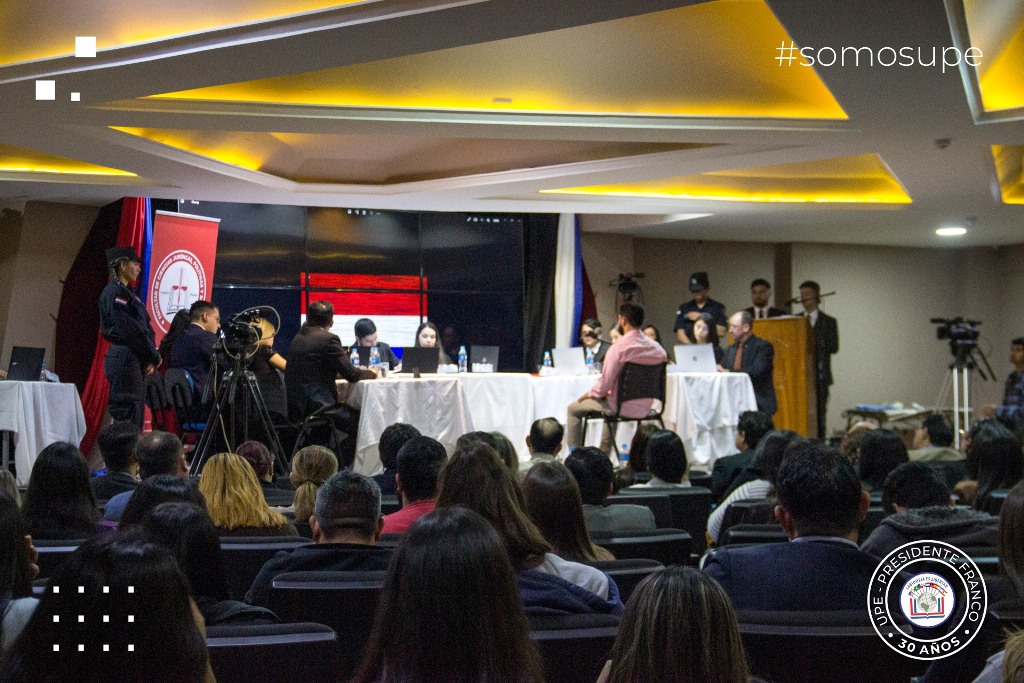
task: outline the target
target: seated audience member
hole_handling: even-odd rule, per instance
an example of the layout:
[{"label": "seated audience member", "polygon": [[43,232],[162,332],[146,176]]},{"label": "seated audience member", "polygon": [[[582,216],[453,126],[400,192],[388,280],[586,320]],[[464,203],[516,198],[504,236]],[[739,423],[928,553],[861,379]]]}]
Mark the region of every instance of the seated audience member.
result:
[{"label": "seated audience member", "polygon": [[194,504],[182,502],[168,502],[151,509],[142,522],[142,528],[147,539],[171,552],[188,581],[192,597],[204,619],[206,625],[273,624],[279,621],[273,612],[232,599],[225,573],[218,531],[205,509]]},{"label": "seated audience member", "polygon": [[120,517],[119,528],[123,529],[132,525],[141,524],[146,515],[158,505],[169,502],[182,502],[195,505],[205,510],[207,509],[206,501],[199,489],[197,482],[187,477],[165,474],[145,478],[131,496]]},{"label": "seated audience member", "polygon": [[[182,443],[176,435],[168,432],[153,431],[140,437],[136,445],[136,458],[138,462],[139,476],[142,481],[152,476],[166,474],[188,478],[188,465],[185,459]],[[132,496],[132,492],[125,492],[116,495],[109,500],[104,510],[104,519],[114,521],[119,520],[129,500]]]},{"label": "seated audience member", "polygon": [[174,344],[185,330],[191,325],[191,315],[189,310],[185,309],[180,309],[174,316],[167,332],[162,338],[159,345],[158,350],[161,360],[159,369],[162,374],[170,367],[171,357]]},{"label": "seated audience member", "polygon": [[954,433],[944,416],[937,414],[926,416],[920,428],[916,430],[913,443],[913,450],[907,452],[911,461],[932,462],[964,460],[964,454],[952,447],[954,440]]},{"label": "seated audience member", "polygon": [[789,446],[800,439],[798,434],[790,430],[775,430],[769,432],[759,441],[753,465],[747,471],[751,473],[743,475],[750,480],[735,488],[710,514],[707,525],[707,533],[713,544],[721,541],[722,527],[728,507],[737,501],[762,499],[775,495],[779,467]]},{"label": "seated audience member", "polygon": [[[514,567],[521,573],[520,587],[524,594],[524,603],[530,609],[537,581],[546,587],[542,598],[547,599],[561,586],[567,589],[573,585],[584,590],[570,589],[572,594],[559,603],[561,608],[587,612],[610,613],[622,611],[617,588],[609,577],[597,569],[564,559],[554,554],[541,532],[527,515],[523,493],[513,477],[492,448],[482,443],[473,443],[463,449],[458,449],[442,470],[439,484],[438,509],[462,505],[480,514],[492,524],[503,539]],[[562,581],[546,581],[553,576]]]},{"label": "seated audience member", "polygon": [[997,544],[1000,573],[998,577],[986,577],[986,583],[990,605],[1005,601],[1017,601],[1024,600],[1024,482],[1020,482],[1011,489],[1001,509],[999,518]]},{"label": "seated audience member", "polygon": [[876,429],[867,433],[861,438],[858,453],[858,469],[860,478],[865,488],[871,492],[880,492],[889,473],[900,465],[909,462],[908,452],[903,441],[897,433],[888,429]]},{"label": "seated audience member", "polygon": [[1024,630],[1018,630],[1011,633],[1006,640],[1005,648],[989,658],[983,671],[974,679],[973,683],[1018,683],[1024,680]]},{"label": "seated audience member", "polygon": [[283,489],[274,485],[274,459],[267,446],[258,441],[248,440],[238,445],[235,452],[252,467],[268,505],[278,507],[286,507],[293,504],[294,492]]},{"label": "seated audience member", "polygon": [[647,336],[660,344],[662,342],[658,328],[651,324],[649,324],[644,326],[642,330],[643,334]]},{"label": "seated audience member", "polygon": [[348,353],[342,346],[338,336],[330,332],[334,319],[334,307],[329,301],[313,301],[307,307],[307,319],[291,343],[285,375],[285,382],[289,417],[297,421],[317,411],[329,418],[333,425],[331,440],[338,445],[343,464],[350,465],[354,460],[359,418],[359,411],[338,401],[336,378],[340,377],[351,383],[376,378],[377,373],[369,369],[353,367]]},{"label": "seated audience member", "polygon": [[661,429],[659,425],[653,422],[645,422],[638,425],[633,438],[630,443],[628,454],[628,465],[633,473],[645,472],[649,472],[646,456],[646,449],[650,436]]},{"label": "seated audience member", "polygon": [[688,463],[685,448],[679,436],[668,430],[658,430],[649,438],[645,454],[649,470],[652,476],[648,482],[634,485],[630,489],[659,488],[685,488],[691,486],[688,477]]},{"label": "seated audience member", "polygon": [[187,372],[193,383],[193,392],[196,400],[201,399],[207,384],[211,366],[211,360],[216,357],[216,348],[219,340],[220,320],[219,308],[208,301],[198,300],[189,307],[191,323],[179,336],[172,346],[170,368],[179,368]]},{"label": "seated audience member", "polygon": [[877,558],[859,550],[856,544],[859,526],[870,503],[870,495],[861,488],[857,474],[848,459],[838,450],[810,441],[799,441],[788,448],[778,473],[776,517],[792,541],[744,547],[725,547],[716,549],[703,569],[722,585],[737,610],[865,610],[868,586],[878,562]]},{"label": "seated audience member", "polygon": [[595,318],[583,320],[580,326],[579,340],[583,347],[585,353],[593,355],[594,363],[603,363],[607,352],[611,345],[611,343],[600,338],[603,331],[601,322]]},{"label": "seated audience member", "polygon": [[305,521],[313,514],[319,487],[339,470],[337,458],[331,450],[323,446],[312,445],[302,448],[293,456],[291,465],[292,470],[288,478],[295,489],[294,502],[295,519]]},{"label": "seated audience member", "polygon": [[750,680],[746,658],[735,612],[728,596],[719,584],[706,575],[690,567],[670,566],[647,577],[636,588],[627,605],[610,659],[598,683],[670,682],[675,683],[746,683]]},{"label": "seated audience member", "polygon": [[557,419],[549,417],[539,419],[533,422],[530,429],[530,433],[526,438],[526,444],[531,457],[528,461],[519,463],[517,475],[520,481],[533,466],[540,462],[552,462],[557,460],[557,455],[562,448],[562,441],[564,434],[564,429]]},{"label": "seated audience member", "polygon": [[856,465],[858,459],[860,443],[864,436],[872,431],[878,429],[878,425],[872,422],[866,421],[860,421],[853,424],[844,435],[839,447],[842,452],[848,457],[850,461]]},{"label": "seated audience member", "polygon": [[447,355],[441,342],[439,332],[437,327],[433,322],[425,321],[418,326],[416,333],[414,347],[437,348],[439,356],[439,365],[448,365],[452,364],[451,358]]},{"label": "seated audience member", "polygon": [[377,329],[374,322],[368,318],[360,318],[354,325],[354,331],[356,339],[354,347],[377,347],[381,362],[387,366],[389,370],[400,369],[401,363],[389,345],[378,340]]},{"label": "seated audience member", "polygon": [[614,492],[615,472],[607,455],[596,447],[582,447],[574,450],[565,461],[565,465],[576,481],[581,495],[583,513],[588,531],[593,535],[608,535],[625,531],[648,531],[657,528],[652,510],[644,505],[618,504],[605,505],[605,498]]},{"label": "seated audience member", "polygon": [[616,325],[609,330],[609,336],[610,342],[613,346],[624,334],[624,329],[620,325]]},{"label": "seated audience member", "polygon": [[[1024,467],[1024,458],[1019,441],[1014,433],[996,420],[987,420],[978,424],[971,431],[971,437],[967,450],[966,466],[971,479],[976,483],[972,500],[961,495],[961,499],[964,504],[973,504],[975,508],[981,509],[986,505],[989,495],[996,490],[1009,489],[1021,480]],[[957,485],[959,490],[962,483]]]},{"label": "seated audience member", "polygon": [[403,533],[411,523],[423,515],[433,510],[436,504],[438,480],[442,468],[447,459],[447,454],[443,445],[431,437],[417,436],[407,442],[398,452],[398,470],[396,480],[401,505],[401,509],[384,517],[383,533]]},{"label": "seated audience member", "polygon": [[107,471],[103,476],[94,476],[90,478],[90,485],[97,500],[105,501],[120,493],[134,490],[139,483],[135,475],[138,467],[134,449],[140,436],[139,428],[131,422],[122,421],[111,423],[101,430],[97,438],[97,443]]},{"label": "seated audience member", "polygon": [[381,463],[384,468],[383,472],[373,477],[380,488],[382,495],[393,495],[397,493],[395,482],[395,477],[397,470],[397,455],[400,449],[411,439],[421,435],[418,429],[411,425],[403,423],[396,423],[385,428],[380,437],[378,445],[378,450]]},{"label": "seated audience member", "polygon": [[573,476],[564,465],[556,461],[539,463],[530,469],[522,484],[523,493],[530,518],[538,527],[556,554],[566,560],[584,563],[616,559],[610,552],[594,544],[590,539],[584,519],[579,488]]},{"label": "seated audience member", "polygon": [[15,501],[4,493],[0,493],[0,616],[0,652],[8,651],[29,620],[39,601],[32,596],[32,582],[39,572],[39,568],[35,563],[36,552],[28,535],[19,509]]},{"label": "seated audience member", "polygon": [[322,485],[317,493],[315,513],[308,519],[313,531],[314,544],[279,553],[265,564],[258,574],[245,598],[248,603],[267,606],[274,578],[283,573],[301,571],[377,571],[386,569],[391,555],[391,549],[376,545],[380,538],[383,522],[380,507],[380,493],[375,481],[347,469],[335,474]]},{"label": "seated audience member", "polygon": [[199,482],[199,490],[205,498],[210,516],[223,536],[299,536],[295,526],[281,514],[268,506],[252,468],[238,455],[231,453],[219,453],[208,459],[202,470]]},{"label": "seated audience member", "polygon": [[206,683],[214,680],[208,661],[203,620],[189,594],[188,583],[169,551],[133,536],[113,536],[84,543],[49,584],[62,590],[46,589],[34,615],[4,661],[6,680],[21,681],[144,681],[158,683]]},{"label": "seated audience member", "polygon": [[513,475],[513,477],[517,477],[520,464],[517,451],[511,441],[502,433],[494,430],[491,434],[496,444],[496,450],[499,457]]},{"label": "seated audience member", "polygon": [[720,501],[733,489],[746,481],[737,481],[745,469],[753,465],[757,445],[763,436],[774,429],[773,419],[760,411],[744,411],[739,417],[735,439],[735,445],[739,452],[716,460],[713,468],[711,489],[714,501]]},{"label": "seated audience member", "polygon": [[25,494],[22,512],[28,534],[37,540],[87,539],[93,535],[99,517],[94,496],[89,484],[89,472],[84,458],[78,448],[68,442],[54,442],[41,451],[33,466]]},{"label": "seated audience member", "polygon": [[352,683],[404,683],[414,681],[506,681],[518,683],[540,683],[545,679],[540,655],[529,635],[529,625],[521,604],[516,575],[501,539],[488,522],[470,510],[456,507],[436,510],[417,520],[406,533],[388,570],[374,626],[363,661]]},{"label": "seated audience member", "polygon": [[861,544],[861,550],[882,559],[891,551],[908,542],[927,539],[949,543],[967,552],[971,549],[995,549],[997,542],[998,518],[986,513],[969,509],[956,508],[951,505],[950,492],[944,480],[928,466],[922,463],[911,462],[901,465],[892,471],[886,479],[883,489],[882,505],[888,514]]}]

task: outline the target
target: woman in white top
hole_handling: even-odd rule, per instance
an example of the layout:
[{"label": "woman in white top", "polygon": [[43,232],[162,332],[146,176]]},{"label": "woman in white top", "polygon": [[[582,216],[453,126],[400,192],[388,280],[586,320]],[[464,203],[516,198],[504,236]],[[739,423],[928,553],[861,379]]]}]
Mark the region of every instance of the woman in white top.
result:
[{"label": "woman in white top", "polygon": [[790,444],[802,438],[796,433],[789,430],[773,430],[765,435],[758,444],[752,469],[757,472],[757,476],[734,489],[710,515],[707,526],[707,533],[712,542],[718,544],[726,511],[731,504],[738,501],[768,498],[774,492],[774,481],[786,450]]},{"label": "woman in white top", "polygon": [[39,572],[36,562],[38,554],[31,541],[31,537],[25,534],[25,525],[16,502],[4,492],[0,492],[0,575],[2,582],[0,589],[0,613],[2,617],[0,624],[0,646],[4,652],[11,646],[29,620],[39,602],[32,595],[32,581]]},{"label": "woman in white top", "polygon": [[691,486],[688,476],[688,462],[684,445],[681,439],[676,433],[664,429],[653,432],[648,440],[645,452],[646,465],[652,475],[649,482],[632,486],[631,489],[651,488],[685,488]]}]

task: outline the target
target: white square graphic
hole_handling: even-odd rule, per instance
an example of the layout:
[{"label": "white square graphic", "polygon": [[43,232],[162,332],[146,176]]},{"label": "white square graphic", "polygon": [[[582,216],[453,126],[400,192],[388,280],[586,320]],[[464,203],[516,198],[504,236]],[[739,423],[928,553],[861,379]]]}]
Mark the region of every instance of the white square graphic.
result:
[{"label": "white square graphic", "polygon": [[103,615],[103,623],[109,623],[110,619],[109,615]]},{"label": "white square graphic", "polygon": [[53,651],[55,652],[59,652],[59,646],[58,644],[54,644],[53,647]]},{"label": "white square graphic", "polygon": [[55,585],[52,587],[52,591],[54,594],[58,594],[59,592],[59,585]]},{"label": "white square graphic", "polygon": [[38,101],[43,101],[48,100],[52,101],[56,99],[55,88],[55,80],[35,80],[36,91],[35,98]]},{"label": "white square graphic", "polygon": [[105,652],[109,652],[110,647],[109,644],[103,644],[103,651]]},{"label": "white square graphic", "polygon": [[71,101],[76,102],[80,102],[81,100],[81,96],[80,92],[72,92],[70,96]]},{"label": "white square graphic", "polygon": [[85,649],[84,644],[79,644],[78,647],[78,651],[80,652],[84,652]]},{"label": "white square graphic", "polygon": [[53,614],[53,623],[59,623],[59,615],[55,614],[54,616]]},{"label": "white square graphic", "polygon": [[134,592],[134,586],[129,585],[128,588],[127,592],[130,594],[133,594]]},{"label": "white square graphic", "polygon": [[128,623],[134,623],[134,615],[128,615]]},{"label": "white square graphic", "polygon": [[85,620],[84,615],[78,615],[78,623],[84,623]]},{"label": "white square graphic", "polygon": [[102,589],[104,594],[109,594],[110,590],[109,586],[103,586],[103,588]]},{"label": "white square graphic", "polygon": [[75,58],[96,58],[96,36],[75,36]]},{"label": "white square graphic", "polygon": [[79,587],[78,585],[78,593],[80,594],[84,594],[85,590],[85,587],[80,585]]},{"label": "white square graphic", "polygon": [[134,652],[134,644],[128,644],[128,651],[130,652]]}]

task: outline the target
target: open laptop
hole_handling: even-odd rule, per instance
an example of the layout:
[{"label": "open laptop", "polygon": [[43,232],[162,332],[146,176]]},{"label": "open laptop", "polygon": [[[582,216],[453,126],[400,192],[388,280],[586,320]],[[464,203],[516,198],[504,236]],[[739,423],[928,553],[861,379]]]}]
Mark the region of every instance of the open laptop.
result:
[{"label": "open laptop", "polygon": [[678,344],[674,348],[677,370],[681,372],[701,372],[710,373],[718,371],[713,348],[711,344],[692,344],[688,345]]},{"label": "open laptop", "polygon": [[39,381],[45,357],[45,348],[15,346],[12,350],[8,371],[7,379],[14,381]]},{"label": "open laptop", "polygon": [[490,364],[495,372],[498,370],[499,346],[479,345],[473,344],[470,348],[469,361],[470,359],[470,368],[477,364]]},{"label": "open laptop", "polygon": [[554,369],[558,375],[578,376],[587,375],[588,371],[585,360],[584,352],[582,347],[565,347],[563,348],[553,348],[551,351]]},{"label": "open laptop", "polygon": [[422,374],[437,373],[439,364],[439,352],[437,348],[423,347],[404,347],[402,354],[402,364],[401,373],[413,373],[418,370]]}]

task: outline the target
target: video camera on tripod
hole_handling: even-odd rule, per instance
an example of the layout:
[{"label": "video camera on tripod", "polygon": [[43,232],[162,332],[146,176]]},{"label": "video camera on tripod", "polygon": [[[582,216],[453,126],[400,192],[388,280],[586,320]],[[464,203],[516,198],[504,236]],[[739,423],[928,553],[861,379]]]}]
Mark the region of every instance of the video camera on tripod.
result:
[{"label": "video camera on tripod", "polygon": [[955,361],[950,366],[936,404],[943,407],[952,385],[953,401],[954,443],[959,448],[961,428],[966,431],[970,423],[970,372],[977,370],[982,380],[994,379],[995,375],[984,353],[978,344],[981,321],[966,319],[962,317],[948,318],[930,318],[931,323],[939,326],[936,330],[937,340],[947,340]]},{"label": "video camera on tripod", "polygon": [[269,306],[259,306],[249,308],[229,316],[226,323],[222,325],[222,349],[230,358],[235,359],[239,357],[247,361],[256,351],[260,341],[273,335],[280,326],[280,317],[276,310]]}]

